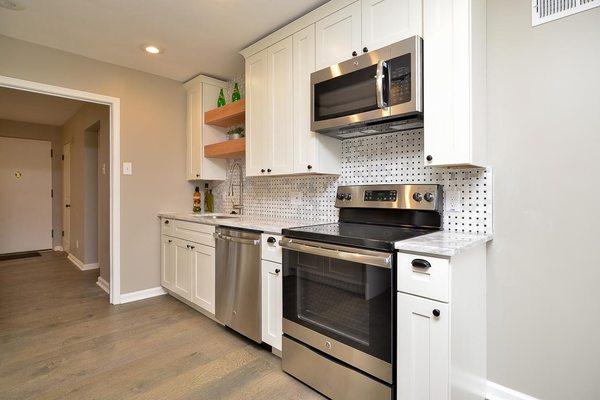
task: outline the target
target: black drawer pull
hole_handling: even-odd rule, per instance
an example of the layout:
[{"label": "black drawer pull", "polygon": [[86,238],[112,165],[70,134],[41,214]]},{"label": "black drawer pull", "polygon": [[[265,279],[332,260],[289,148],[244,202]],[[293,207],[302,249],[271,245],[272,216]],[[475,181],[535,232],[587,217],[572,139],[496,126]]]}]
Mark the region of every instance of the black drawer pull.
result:
[{"label": "black drawer pull", "polygon": [[431,267],[431,265],[427,260],[421,259],[414,259],[411,264],[415,268],[423,269],[427,269]]}]

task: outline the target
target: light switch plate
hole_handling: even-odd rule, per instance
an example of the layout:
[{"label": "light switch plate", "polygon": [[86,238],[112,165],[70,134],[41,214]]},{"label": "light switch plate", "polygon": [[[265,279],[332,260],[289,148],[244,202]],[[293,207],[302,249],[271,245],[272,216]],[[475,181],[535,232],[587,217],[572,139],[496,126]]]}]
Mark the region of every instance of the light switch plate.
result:
[{"label": "light switch plate", "polygon": [[461,196],[461,192],[457,190],[449,190],[445,192],[444,203],[444,212],[461,212],[462,210]]},{"label": "light switch plate", "polygon": [[130,162],[123,162],[123,175],[132,175],[132,163]]}]

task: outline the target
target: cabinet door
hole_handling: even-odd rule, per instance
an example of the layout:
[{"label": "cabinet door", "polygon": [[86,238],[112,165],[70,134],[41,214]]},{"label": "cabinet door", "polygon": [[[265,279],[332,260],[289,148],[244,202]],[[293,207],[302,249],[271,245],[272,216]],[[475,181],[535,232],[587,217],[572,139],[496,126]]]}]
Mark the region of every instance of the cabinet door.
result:
[{"label": "cabinet door", "polygon": [[191,291],[192,289],[191,301],[195,304],[201,307],[212,314],[215,314],[215,249],[210,247],[194,243],[190,243],[191,255],[192,284]]},{"label": "cabinet door", "polygon": [[173,242],[173,238],[163,235],[161,237],[161,285],[168,289],[173,290],[175,274],[175,259],[174,261],[175,254],[175,250],[174,252],[175,245]]},{"label": "cabinet door", "polygon": [[344,8],[322,19],[315,24],[316,33],[316,71],[352,58],[352,54],[355,50],[359,55],[362,51],[361,40],[361,5],[359,0]]},{"label": "cabinet door", "polygon": [[[271,130],[272,124],[269,123],[269,110],[268,85],[269,81],[268,70],[268,48],[246,59],[246,66],[245,80],[246,88],[246,176],[264,176],[268,165],[271,165],[273,161],[272,157],[273,151],[272,134]],[[265,173],[260,171],[265,169]]]},{"label": "cabinet door", "polygon": [[187,89],[187,110],[186,119],[187,150],[186,159],[187,173],[186,175],[188,180],[197,180],[201,178],[201,168],[202,152],[198,150],[203,147],[202,138],[202,126],[203,120],[202,97],[202,85],[198,84]]},{"label": "cabinet door", "polygon": [[293,170],[293,100],[294,94],[293,89],[292,36],[268,47],[269,103],[269,111],[268,118],[270,125],[267,130],[270,134],[269,145],[265,148],[272,153],[267,155],[265,160],[272,160],[271,165],[267,164],[267,175],[273,175],[290,174]]},{"label": "cabinet door", "polygon": [[422,36],[422,0],[362,0],[362,41],[363,47],[367,47],[369,51],[380,48],[415,35]]},{"label": "cabinet door", "polygon": [[263,260],[261,265],[262,283],[262,341],[281,351],[282,333],[282,268],[281,264]]},{"label": "cabinet door", "polygon": [[173,286],[171,290],[182,297],[187,300],[191,300],[191,285],[192,281],[191,270],[191,260],[190,256],[191,252],[189,248],[189,243],[179,239],[173,239],[174,246],[173,249],[174,254],[173,258],[174,264],[174,271],[175,273]]},{"label": "cabinet door", "polygon": [[[398,302],[397,329],[398,333],[397,348],[397,400],[433,399],[440,400],[448,400],[449,393],[449,308],[446,304],[398,292]],[[434,310],[439,311],[439,316],[434,316]]]},{"label": "cabinet door", "polygon": [[201,163],[200,178],[204,180],[226,180],[227,160],[223,159],[209,158],[204,158],[204,146],[224,141],[227,129],[219,127],[204,124],[204,112],[214,109],[216,106],[220,91],[223,86],[210,84],[206,82],[202,84],[202,140],[202,146],[196,150],[201,154]]}]

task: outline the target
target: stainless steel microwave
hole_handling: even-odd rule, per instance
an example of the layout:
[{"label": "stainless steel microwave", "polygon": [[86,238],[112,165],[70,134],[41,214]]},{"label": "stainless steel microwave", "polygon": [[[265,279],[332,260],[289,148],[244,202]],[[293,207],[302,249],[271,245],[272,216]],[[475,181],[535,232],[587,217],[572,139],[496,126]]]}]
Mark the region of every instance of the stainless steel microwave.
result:
[{"label": "stainless steel microwave", "polygon": [[422,38],[415,36],[315,72],[311,74],[311,130],[341,139],[385,133],[423,127]]}]

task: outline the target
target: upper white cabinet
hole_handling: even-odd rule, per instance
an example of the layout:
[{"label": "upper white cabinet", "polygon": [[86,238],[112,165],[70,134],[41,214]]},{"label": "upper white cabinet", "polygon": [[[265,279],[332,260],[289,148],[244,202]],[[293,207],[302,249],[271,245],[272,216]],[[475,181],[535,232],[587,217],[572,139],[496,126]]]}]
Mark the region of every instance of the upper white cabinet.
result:
[{"label": "upper white cabinet", "polygon": [[265,160],[271,157],[274,146],[270,129],[269,112],[268,83],[269,79],[268,74],[268,49],[264,49],[246,59],[245,74],[246,96],[246,176],[257,176],[264,175],[267,168]]},{"label": "upper white cabinet", "polygon": [[374,50],[415,35],[422,36],[422,0],[362,0],[362,45],[369,50]]},{"label": "upper white cabinet", "polygon": [[293,133],[294,165],[293,172],[300,173],[341,174],[340,160],[341,144],[337,139],[310,131],[310,123],[311,115],[310,74],[315,71],[315,25],[311,25],[293,35],[293,100],[294,104],[293,121]]},{"label": "upper white cabinet", "polygon": [[188,180],[224,180],[226,176],[226,160],[206,158],[204,156],[204,146],[210,144],[223,141],[225,129],[204,124],[204,112],[215,108],[220,90],[226,86],[226,82],[200,75],[184,84],[187,96],[187,112],[186,131],[187,135],[186,176]]},{"label": "upper white cabinet", "polygon": [[354,52],[358,53],[361,49],[361,5],[359,0],[320,20],[315,24],[316,34],[316,69],[319,70],[348,59],[352,58]]},{"label": "upper white cabinet", "polygon": [[485,123],[486,107],[485,84],[485,46],[486,30],[485,0],[426,0],[423,4],[424,72],[424,145],[425,165],[434,166],[484,166],[486,158],[486,140]]}]

